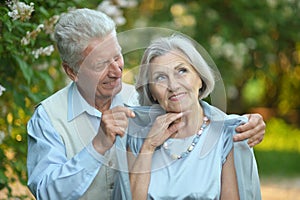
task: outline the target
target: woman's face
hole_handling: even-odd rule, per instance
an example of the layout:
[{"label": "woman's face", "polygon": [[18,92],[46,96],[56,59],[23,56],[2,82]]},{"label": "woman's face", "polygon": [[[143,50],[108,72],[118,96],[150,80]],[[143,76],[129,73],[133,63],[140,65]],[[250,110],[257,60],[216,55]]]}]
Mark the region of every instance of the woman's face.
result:
[{"label": "woman's face", "polygon": [[202,86],[202,81],[192,65],[189,63],[187,58],[183,54],[178,51],[172,51],[164,55],[154,58],[151,63],[149,71],[149,75],[150,91],[154,99],[158,101],[161,106],[168,112],[182,112],[194,109],[197,104],[199,104],[198,96],[199,94],[199,90]]}]

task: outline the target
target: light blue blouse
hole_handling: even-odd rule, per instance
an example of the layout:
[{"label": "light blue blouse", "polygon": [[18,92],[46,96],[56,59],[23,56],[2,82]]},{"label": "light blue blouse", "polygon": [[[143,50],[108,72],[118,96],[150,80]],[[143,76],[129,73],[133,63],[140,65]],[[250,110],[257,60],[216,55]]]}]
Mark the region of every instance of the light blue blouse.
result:
[{"label": "light blue blouse", "polygon": [[[219,199],[221,190],[221,175],[222,167],[228,154],[233,147],[232,135],[236,134],[235,130],[236,126],[246,122],[247,118],[235,115],[227,115],[221,111],[205,102],[201,101],[205,114],[210,120],[209,126],[205,128],[195,148],[187,157],[177,160],[173,160],[169,154],[169,150],[161,147],[156,150],[153,156],[151,179],[148,191],[148,199],[196,199],[200,200]],[[137,157],[143,142],[156,117],[164,113],[160,107],[144,107],[143,109],[136,107],[135,112],[137,117],[130,120],[128,128],[128,146]],[[121,171],[117,177],[114,195],[115,199],[131,199],[130,192],[128,174]],[[237,163],[236,165],[245,167],[246,169],[236,171],[243,173],[250,170],[251,172],[238,177],[238,181],[247,184],[250,180],[253,184],[252,173],[253,175],[253,165],[247,166]],[[167,139],[169,145],[182,147],[180,151],[186,151],[186,145],[190,143],[193,137],[182,139]],[[251,198],[256,191],[251,190],[246,195],[245,188],[239,186],[240,194],[241,199],[261,199],[259,198]],[[255,184],[259,186],[258,174],[255,174]],[[246,158],[251,158],[253,163],[253,152],[249,154],[246,154]],[[250,149],[245,140],[242,146],[249,150]],[[260,197],[260,191],[259,194],[253,196]],[[238,162],[244,162],[242,158]]]}]

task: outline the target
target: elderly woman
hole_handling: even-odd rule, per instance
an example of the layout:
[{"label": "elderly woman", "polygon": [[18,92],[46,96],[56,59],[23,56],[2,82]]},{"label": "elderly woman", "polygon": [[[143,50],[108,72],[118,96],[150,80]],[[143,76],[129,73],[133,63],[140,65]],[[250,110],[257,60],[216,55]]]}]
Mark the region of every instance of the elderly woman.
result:
[{"label": "elderly woman", "polygon": [[[201,100],[212,92],[215,83],[213,72],[200,54],[193,45],[191,41],[180,35],[157,39],[148,47],[144,54],[136,86],[140,99],[140,104],[148,107],[148,122],[137,122],[138,116],[130,122],[128,129],[128,149],[130,153],[128,157],[128,165],[131,195],[134,200],[150,199],[260,199],[259,181],[255,159],[252,151],[245,141],[237,143],[235,150],[232,138],[235,133],[236,126],[246,122],[247,118],[235,115],[227,115],[218,109]],[[126,178],[122,177],[121,186],[125,187]],[[141,121],[146,120],[145,116]]]}]

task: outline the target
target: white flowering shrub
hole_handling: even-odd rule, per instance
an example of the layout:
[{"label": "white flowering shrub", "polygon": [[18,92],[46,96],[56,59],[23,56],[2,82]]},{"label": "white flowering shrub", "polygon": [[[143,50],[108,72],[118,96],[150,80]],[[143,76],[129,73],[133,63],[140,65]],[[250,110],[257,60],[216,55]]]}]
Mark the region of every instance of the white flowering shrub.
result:
[{"label": "white flowering shrub", "polygon": [[124,25],[126,22],[126,20],[123,14],[122,8],[127,8],[134,7],[137,5],[137,1],[135,0],[119,0],[115,1],[105,0],[98,5],[97,10],[101,11],[105,13],[113,19],[117,25]]},{"label": "white flowering shrub", "polygon": [[[15,194],[12,188],[16,181],[26,186],[26,161],[27,141],[26,124],[33,111],[35,105],[48,94],[56,90],[63,81],[64,77],[60,71],[59,59],[54,47],[52,36],[54,25],[57,21],[59,14],[71,6],[75,6],[75,2],[62,3],[62,7],[58,8],[48,3],[43,4],[42,1],[11,0],[7,1],[1,1],[0,6],[0,69],[0,156],[1,160],[0,165],[0,197],[6,199],[3,194],[7,195],[7,199],[14,197],[21,198],[23,194]],[[7,175],[8,171],[12,171],[8,177]]]},{"label": "white flowering shrub", "polygon": [[29,5],[25,4],[27,3],[16,1],[18,0],[9,0],[11,1],[7,1],[7,5],[10,9],[11,11],[8,12],[8,16],[9,16],[14,20],[18,20],[19,18],[22,22],[23,21],[30,19],[31,15],[34,10],[34,3],[32,2],[31,1]]},{"label": "white flowering shrub", "polygon": [[[125,24],[126,20],[123,16],[123,8],[130,7],[137,4],[134,0],[104,1],[90,2],[73,0],[67,1],[35,0],[6,0],[0,2],[0,107],[0,199],[6,198],[2,196],[4,192],[8,199],[14,197],[23,198],[22,193],[15,194],[11,186],[17,181],[25,186],[27,181],[26,172],[26,161],[27,141],[26,124],[33,112],[36,104],[65,85],[66,78],[62,70],[59,56],[54,44],[53,37],[53,32],[55,24],[58,20],[60,14],[72,8],[88,7],[94,9],[98,8],[109,15],[115,20],[117,24]],[[108,13],[113,7],[117,13]],[[8,171],[14,172],[10,176],[6,176]]]},{"label": "white flowering shrub", "polygon": [[1,85],[0,86],[0,97],[6,89]]}]

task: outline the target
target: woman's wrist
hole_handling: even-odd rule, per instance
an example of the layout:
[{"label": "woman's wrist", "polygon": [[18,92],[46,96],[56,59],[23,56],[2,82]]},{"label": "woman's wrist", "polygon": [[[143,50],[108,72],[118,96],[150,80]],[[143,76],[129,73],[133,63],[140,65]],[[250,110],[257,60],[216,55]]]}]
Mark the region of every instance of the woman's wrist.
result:
[{"label": "woman's wrist", "polygon": [[140,153],[147,154],[153,154],[156,148],[151,142],[149,139],[146,139],[144,142],[142,147]]}]

